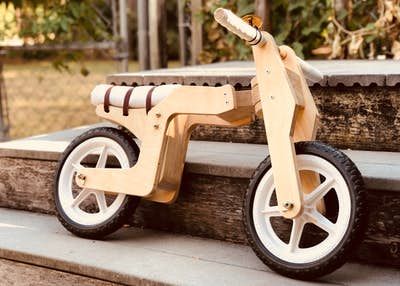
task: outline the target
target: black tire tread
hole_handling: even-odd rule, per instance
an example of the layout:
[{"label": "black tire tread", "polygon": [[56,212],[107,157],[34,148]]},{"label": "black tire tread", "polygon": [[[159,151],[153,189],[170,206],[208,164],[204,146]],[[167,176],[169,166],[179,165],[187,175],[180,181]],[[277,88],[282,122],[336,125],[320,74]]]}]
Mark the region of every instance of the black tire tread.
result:
[{"label": "black tire tread", "polygon": [[250,198],[251,188],[257,185],[261,176],[270,168],[270,161],[269,157],[262,161],[254,172],[251,178],[248,191],[244,194],[243,217],[244,227],[248,241],[250,245],[260,259],[269,267],[273,270],[285,276],[296,279],[303,280],[312,280],[328,274],[334,271],[343,265],[348,259],[357,247],[362,238],[366,225],[365,221],[366,213],[366,193],[363,180],[361,174],[353,162],[343,152],[321,142],[317,141],[310,141],[308,142],[299,142],[295,144],[297,154],[314,154],[335,163],[342,175],[347,177],[352,186],[349,187],[354,196],[355,207],[354,212],[353,225],[347,232],[345,236],[340,245],[339,243],[340,248],[333,251],[334,254],[326,260],[322,259],[321,263],[315,263],[315,265],[310,265],[306,267],[291,267],[275,261],[266,256],[259,247],[256,242],[251,233],[251,223],[247,210]]}]

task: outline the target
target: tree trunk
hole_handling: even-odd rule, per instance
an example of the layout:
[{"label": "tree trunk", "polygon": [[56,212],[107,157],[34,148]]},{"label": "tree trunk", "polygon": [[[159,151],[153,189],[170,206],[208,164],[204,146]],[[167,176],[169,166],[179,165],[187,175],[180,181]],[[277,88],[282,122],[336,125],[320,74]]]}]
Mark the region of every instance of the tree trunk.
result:
[{"label": "tree trunk", "polygon": [[182,66],[186,66],[188,64],[187,45],[187,34],[186,27],[185,12],[186,0],[178,0],[178,20],[179,40],[179,48],[180,62]]},{"label": "tree trunk", "polygon": [[149,54],[149,50],[148,19],[148,9],[147,0],[138,0],[137,5],[138,32],[138,46],[139,64],[140,70],[146,70],[150,68]]},{"label": "tree trunk", "polygon": [[167,60],[166,53],[167,49],[166,38],[166,17],[165,0],[148,0],[149,22],[149,35],[150,65],[151,69],[155,69],[163,67],[167,67]]},{"label": "tree trunk", "polygon": [[203,41],[202,32],[203,32],[202,28],[202,24],[197,17],[197,14],[201,12],[202,4],[202,0],[191,0],[191,52],[192,64],[194,65],[199,63],[198,59],[203,47]]},{"label": "tree trunk", "polygon": [[256,0],[255,4],[255,8],[256,14],[257,16],[261,17],[261,18],[263,22],[263,30],[265,30],[269,32],[271,32],[272,28],[270,15],[271,11],[271,5],[270,0]]},{"label": "tree trunk", "polygon": [[123,72],[127,72],[128,70],[129,51],[128,42],[129,44],[128,37],[128,32],[127,13],[126,0],[119,0],[119,19],[120,37],[121,41],[120,46],[120,52],[121,64],[120,71]]}]

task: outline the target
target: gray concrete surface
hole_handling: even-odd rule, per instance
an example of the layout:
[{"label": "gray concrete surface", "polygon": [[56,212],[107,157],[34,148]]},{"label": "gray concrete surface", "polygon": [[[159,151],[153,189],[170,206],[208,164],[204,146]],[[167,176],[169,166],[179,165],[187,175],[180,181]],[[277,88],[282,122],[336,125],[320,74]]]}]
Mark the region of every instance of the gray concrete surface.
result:
[{"label": "gray concrete surface", "polygon": [[17,262],[10,260],[0,259],[0,285],[7,286],[55,286],[53,285],[72,286],[123,286],[123,284],[109,282],[101,280],[70,273],[24,263]]},{"label": "gray concrete surface", "polygon": [[349,263],[334,273],[316,282],[310,283],[302,282],[286,278],[272,272],[258,260],[249,247],[217,241],[132,228],[128,229],[123,229],[104,241],[87,240],[75,237],[62,228],[55,217],[51,216],[6,209],[0,209],[0,257],[83,275],[112,282],[134,285],[170,284],[177,285],[311,285],[399,285],[400,279],[400,272],[395,269]]},{"label": "gray concrete surface", "polygon": [[[191,141],[188,149],[186,171],[198,174],[208,174],[218,176],[222,176],[244,178],[250,178],[253,171],[257,166],[268,154],[267,145],[255,144],[233,143],[201,141]],[[53,133],[47,134],[6,142],[0,143],[0,157],[7,157],[46,160],[58,160],[61,154],[72,139],[91,128],[110,124],[105,123],[89,126],[85,126]],[[400,153],[396,152],[345,150],[343,151],[354,161],[361,172],[364,178],[367,188],[377,190],[383,190],[400,191]]]}]

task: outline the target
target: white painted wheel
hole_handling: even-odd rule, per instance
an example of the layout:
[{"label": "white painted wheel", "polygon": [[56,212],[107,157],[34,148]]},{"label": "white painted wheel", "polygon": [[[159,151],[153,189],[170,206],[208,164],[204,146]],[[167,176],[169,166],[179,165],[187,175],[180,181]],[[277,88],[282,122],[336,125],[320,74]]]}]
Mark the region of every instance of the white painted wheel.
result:
[{"label": "white painted wheel", "polygon": [[98,127],[90,130],[75,138],[66,149],[60,159],[56,176],[55,188],[53,193],[57,217],[64,227],[72,233],[81,237],[93,239],[100,239],[116,231],[129,222],[133,215],[140,201],[140,197],[80,188],[76,183],[75,178],[77,170],[85,167],[96,168],[130,168],[136,164],[139,154],[139,149],[129,133],[123,130],[109,127]]},{"label": "white painted wheel", "polygon": [[[105,168],[107,160],[112,156],[116,158],[121,168],[129,168],[129,160],[123,148],[115,141],[109,138],[103,137],[95,137],[83,142],[72,151],[65,162],[59,177],[58,187],[60,204],[63,210],[68,217],[75,222],[81,225],[91,226],[96,225],[108,220],[118,211],[122,204],[126,195],[124,194],[118,194],[114,195],[108,194],[106,199],[105,192],[96,190],[86,189],[81,189],[76,192],[75,176],[78,169],[83,167],[85,159],[90,160],[90,156],[96,160],[95,168]],[[85,203],[93,204],[94,201],[97,205],[96,211],[92,212],[82,207]]]},{"label": "white painted wheel", "polygon": [[299,215],[292,219],[284,218],[277,204],[271,161],[269,157],[262,161],[252,176],[245,198],[243,216],[246,234],[250,245],[261,260],[272,269],[286,276],[297,279],[308,280],[314,279],[330,273],[344,264],[353,252],[361,240],[365,224],[365,210],[366,196],[362,176],[353,162],[342,152],[328,145],[317,142],[300,142],[295,144],[297,165],[301,176],[309,174],[319,175],[320,181],[319,185],[303,194],[303,207]]},{"label": "white painted wheel", "polygon": [[[276,217],[281,217],[282,214],[277,205],[271,205],[272,198],[275,192],[272,170],[270,169],[261,180],[257,188],[254,199],[253,212],[254,225],[259,238],[266,248],[274,255],[285,261],[292,263],[308,263],[316,261],[324,257],[335,249],[342,239],[347,230],[351,213],[351,209],[349,189],[344,179],[339,171],[329,162],[322,158],[312,155],[297,155],[297,162],[299,170],[313,171],[323,176],[324,180],[316,189],[309,194],[304,195],[304,209],[300,215],[292,220],[290,239],[287,243],[281,239],[272,225],[271,218]],[[338,199],[339,206],[337,219],[335,223],[332,222],[317,210],[317,203],[331,190],[335,192]],[[301,248],[299,244],[303,233],[304,227],[308,223],[313,224],[327,233],[327,237],[321,242],[311,247],[305,248]]]}]

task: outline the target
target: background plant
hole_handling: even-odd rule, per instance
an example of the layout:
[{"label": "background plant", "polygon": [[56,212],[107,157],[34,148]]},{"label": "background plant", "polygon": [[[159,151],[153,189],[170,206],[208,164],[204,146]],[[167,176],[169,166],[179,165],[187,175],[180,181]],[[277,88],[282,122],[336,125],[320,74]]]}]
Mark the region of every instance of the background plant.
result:
[{"label": "background plant", "polygon": [[[269,0],[271,8],[270,19],[270,32],[275,36],[278,44],[288,44],[301,56],[307,58],[324,58],[337,59],[359,58],[380,59],[389,58],[400,59],[400,0]],[[107,0],[14,0],[0,2],[0,40],[20,38],[28,45],[41,44],[100,41],[111,39],[112,33],[110,25],[111,13]],[[249,59],[251,55],[250,50],[244,42],[222,28],[213,20],[212,13],[218,7],[225,7],[231,9],[240,16],[254,13],[254,0],[206,0],[201,14],[194,15],[204,24],[204,49],[200,56],[200,62],[205,63],[220,61]],[[167,1],[168,24],[167,43],[169,59],[178,59],[176,1]],[[65,59],[80,61],[84,54],[77,52],[58,53],[54,64],[60,68],[66,68]],[[135,12],[133,8],[130,14],[130,35],[136,35]],[[131,55],[136,56],[136,37],[131,37]]]},{"label": "background plant", "polygon": [[23,39],[26,44],[42,44],[46,42],[57,42],[58,43],[76,41],[99,41],[109,38],[110,32],[107,26],[107,15],[102,10],[102,1],[92,1],[86,0],[82,1],[74,0],[47,1],[27,0],[14,0],[0,3],[0,27],[4,27],[0,31],[0,40],[17,36]]},{"label": "background plant", "polygon": [[[104,1],[100,1],[85,0],[81,1],[75,0],[42,1],[34,0],[16,0],[12,1],[3,1],[0,5],[0,41],[7,43],[20,41],[22,44],[30,46],[40,44],[57,44],[95,42],[109,40],[112,36],[109,18],[111,18],[109,8]],[[79,61],[83,58],[83,53],[75,51],[74,52],[62,51],[63,52],[53,53],[54,58],[53,65],[59,69],[68,69],[67,61]],[[84,75],[87,71],[83,66],[81,71]],[[40,57],[41,52],[33,54]]]},{"label": "background plant", "polygon": [[[342,59],[351,58],[389,58],[400,59],[400,0],[299,0],[295,1],[285,0],[270,1],[271,9],[270,19],[271,25],[271,32],[275,37],[278,44],[289,44],[301,57],[310,58],[338,58]],[[254,12],[254,1],[246,0],[215,0],[208,1],[199,17],[204,22],[206,43],[199,59],[205,63],[236,59],[247,59],[251,56],[250,51],[243,42],[220,27],[215,23],[211,15],[215,9],[222,6],[231,9],[240,16]]]},{"label": "background plant", "polygon": [[365,0],[363,1],[346,1],[345,9],[338,11],[330,18],[330,23],[324,33],[326,38],[328,58],[367,58],[371,59],[378,58],[383,59],[388,58],[400,59],[400,0]]}]

